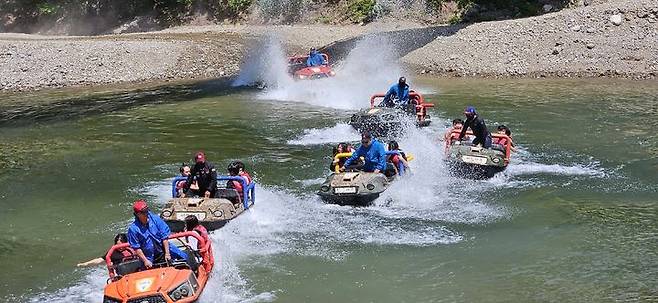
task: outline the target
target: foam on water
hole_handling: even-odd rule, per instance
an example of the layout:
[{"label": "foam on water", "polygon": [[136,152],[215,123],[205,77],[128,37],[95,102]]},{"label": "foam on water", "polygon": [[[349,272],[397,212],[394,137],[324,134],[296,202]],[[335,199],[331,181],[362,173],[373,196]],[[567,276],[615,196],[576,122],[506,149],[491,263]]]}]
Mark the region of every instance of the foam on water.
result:
[{"label": "foam on water", "polygon": [[328,143],[334,143],[356,141],[360,140],[360,135],[353,127],[345,123],[339,123],[334,126],[326,128],[322,128],[318,129],[314,128],[305,130],[303,134],[294,139],[287,142],[288,145],[318,145]]},{"label": "foam on water", "polygon": [[263,99],[302,102],[314,105],[343,109],[355,109],[368,107],[370,96],[376,93],[385,93],[389,86],[397,81],[400,76],[405,74],[404,70],[396,63],[394,49],[388,41],[382,37],[368,36],[359,41],[343,62],[333,67],[337,74],[335,77],[306,81],[295,81],[287,72],[287,63],[280,42],[274,38],[269,38],[254,48],[247,57],[240,74],[234,85],[251,85],[255,83],[263,83],[266,87],[265,91],[259,97]]}]

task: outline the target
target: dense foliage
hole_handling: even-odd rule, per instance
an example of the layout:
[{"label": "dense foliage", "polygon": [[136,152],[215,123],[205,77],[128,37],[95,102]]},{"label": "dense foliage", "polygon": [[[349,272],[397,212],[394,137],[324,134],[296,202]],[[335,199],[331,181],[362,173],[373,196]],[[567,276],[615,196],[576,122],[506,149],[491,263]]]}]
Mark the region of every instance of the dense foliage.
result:
[{"label": "dense foliage", "polygon": [[[247,11],[253,0],[7,0],[0,2],[0,15],[3,19],[2,27],[6,30],[19,30],[30,31],[30,26],[52,22],[65,19],[74,22],[101,28],[121,23],[137,16],[146,15],[151,16],[163,26],[167,26],[185,22],[187,17],[196,12],[208,13],[213,18],[222,20],[228,18],[236,18]],[[94,29],[89,29],[89,32],[94,32]]]},{"label": "dense foliage", "polygon": [[[161,26],[169,26],[184,23],[197,13],[203,13],[213,21],[235,20],[245,17],[256,10],[265,21],[291,23],[299,21],[304,14],[313,14],[313,8],[336,13],[332,14],[321,13],[317,20],[327,23],[351,22],[356,23],[368,22],[379,16],[392,11],[399,11],[399,7],[389,7],[397,1],[383,0],[0,0],[0,31],[16,31],[33,32],[49,28],[56,24],[69,24],[73,30],[68,33],[88,34],[99,33],[133,19],[137,16],[146,16]],[[475,21],[533,16],[541,13],[543,5],[549,3],[558,8],[566,6],[570,0],[408,0],[406,7],[411,3],[424,3],[429,12],[440,12],[443,5],[449,3],[458,8],[458,12],[452,20],[456,22],[463,21]]]},{"label": "dense foliage", "polygon": [[543,5],[550,4],[559,9],[569,5],[573,0],[426,0],[427,7],[431,10],[440,10],[442,5],[447,2],[452,2],[456,3],[462,14],[470,21],[477,21],[498,19],[515,18],[533,16],[541,14]]}]

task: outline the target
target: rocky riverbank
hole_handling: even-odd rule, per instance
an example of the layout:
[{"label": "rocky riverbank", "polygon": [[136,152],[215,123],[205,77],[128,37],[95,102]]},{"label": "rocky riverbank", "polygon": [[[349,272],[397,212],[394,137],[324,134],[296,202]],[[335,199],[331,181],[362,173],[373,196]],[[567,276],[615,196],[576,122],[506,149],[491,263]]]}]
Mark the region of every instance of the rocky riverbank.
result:
[{"label": "rocky riverbank", "polygon": [[617,1],[552,13],[532,18],[473,24],[451,36],[439,37],[431,43],[405,56],[402,61],[414,67],[421,73],[463,76],[522,77],[596,77],[655,78],[658,74],[658,0],[631,0],[627,1]]},{"label": "rocky riverbank", "polygon": [[[87,37],[61,37],[7,34],[0,34],[0,91],[19,91],[76,86],[100,85],[115,83],[220,78],[236,75],[245,54],[252,41],[271,34],[276,35],[290,52],[302,52],[310,46],[325,45],[337,40],[352,38],[368,33],[422,27],[415,23],[381,20],[365,26],[296,25],[292,26],[217,25],[177,27],[158,32]],[[619,0],[611,2],[565,10],[527,19],[480,23],[464,26],[455,26],[455,30],[403,56],[400,61],[424,74],[463,76],[508,77],[600,77],[653,78],[658,74],[658,2],[650,0]]]}]

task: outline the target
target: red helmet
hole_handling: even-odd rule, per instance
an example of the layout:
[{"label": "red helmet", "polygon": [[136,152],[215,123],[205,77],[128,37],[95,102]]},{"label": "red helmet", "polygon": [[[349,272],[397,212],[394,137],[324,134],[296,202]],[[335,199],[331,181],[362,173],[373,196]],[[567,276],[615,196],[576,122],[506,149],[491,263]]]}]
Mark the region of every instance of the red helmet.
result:
[{"label": "red helmet", "polygon": [[195,162],[197,163],[201,163],[205,162],[205,156],[204,152],[200,151],[196,153],[195,158]]},{"label": "red helmet", "polygon": [[148,206],[145,200],[143,199],[138,199],[140,200],[136,200],[133,205],[133,211],[136,213],[141,213],[147,211],[148,211]]}]

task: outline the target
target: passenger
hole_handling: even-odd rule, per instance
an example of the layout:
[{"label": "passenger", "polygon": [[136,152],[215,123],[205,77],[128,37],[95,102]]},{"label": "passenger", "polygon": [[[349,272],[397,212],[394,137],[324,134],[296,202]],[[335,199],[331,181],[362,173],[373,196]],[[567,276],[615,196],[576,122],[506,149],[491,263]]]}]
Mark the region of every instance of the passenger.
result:
[{"label": "passenger", "polygon": [[[217,186],[217,173],[212,163],[206,161],[205,154],[200,150],[195,156],[195,164],[191,171],[191,174],[189,175],[184,188],[187,196],[200,196],[202,195],[206,198],[215,197]],[[195,181],[199,189],[195,190],[191,187]]]},{"label": "passenger", "polygon": [[487,129],[486,125],[484,121],[477,113],[475,107],[469,106],[465,109],[464,114],[467,118],[464,124],[459,137],[460,142],[464,138],[469,127],[473,132],[475,138],[472,143],[474,145],[481,145],[485,148],[491,148],[492,140],[490,132]]},{"label": "passenger", "polygon": [[[212,243],[209,237],[207,229],[199,223],[198,218],[194,215],[188,215],[185,219],[185,231],[193,231],[199,234],[202,239],[207,243],[209,251],[212,251]],[[210,264],[211,267],[214,262],[214,258],[211,253],[208,260],[203,260],[200,254],[196,254],[192,252],[188,258],[188,263],[192,264],[192,269],[196,271],[199,263]],[[197,251],[203,248],[199,246],[198,240],[194,237],[186,237],[189,239],[186,239],[191,248]],[[190,262],[193,257],[196,262],[194,263]]]},{"label": "passenger", "polygon": [[317,48],[311,48],[308,58],[306,63],[307,67],[318,66],[324,65],[326,64],[323,56],[315,49]]},{"label": "passenger", "polygon": [[330,171],[334,171],[336,165],[338,165],[338,167],[342,167],[347,159],[347,158],[334,159],[337,154],[346,153],[351,153],[354,151],[351,145],[347,143],[339,143],[335,148],[334,146],[332,156],[333,160],[330,166]]},{"label": "passenger", "polygon": [[452,127],[448,129],[444,136],[444,141],[452,143],[452,141],[456,141],[459,137],[459,133],[455,133],[453,132],[458,131],[460,132],[463,127],[463,120],[458,118],[459,119],[454,119],[452,122]]},{"label": "passenger", "polygon": [[[251,184],[252,180],[251,176],[246,172],[244,164],[240,161],[234,161],[228,165],[227,169],[230,176],[237,176],[241,177],[245,180],[245,184],[247,185]],[[231,188],[235,189],[238,193],[240,197],[240,201],[244,200],[244,189],[241,182],[234,180],[230,180],[227,184],[227,188]]]},{"label": "passenger", "polygon": [[362,134],[361,145],[345,163],[341,170],[345,171],[345,168],[349,167],[356,163],[361,156],[366,160],[360,168],[366,172],[371,172],[380,173],[384,171],[386,167],[386,153],[383,144],[377,140],[373,140],[372,135],[368,132],[363,132]]},{"label": "passenger", "polygon": [[[382,102],[379,106],[384,107],[406,106],[409,102],[409,85],[406,84],[406,77],[400,77],[398,83],[390,87],[384,98]],[[397,99],[397,102],[394,102],[394,98]]]},{"label": "passenger", "polygon": [[133,205],[133,211],[135,218],[134,222],[129,226],[127,236],[128,242],[137,255],[142,261],[145,268],[152,268],[154,262],[159,261],[163,259],[168,262],[174,259],[180,259],[185,260],[188,256],[174,245],[169,245],[168,238],[170,234],[170,230],[167,224],[158,216],[151,213],[145,200],[137,200]]},{"label": "passenger", "polygon": [[[388,147],[388,151],[398,151],[400,154],[400,156],[396,154],[389,155],[387,159],[387,171],[390,171],[386,175],[390,177],[394,175],[399,174],[399,165],[401,161],[405,168],[409,168],[408,161],[406,155],[400,148],[397,142],[393,140],[389,142]],[[390,169],[388,164],[392,164],[392,170]]]},{"label": "passenger", "polygon": [[[127,258],[131,257],[132,255],[126,248],[121,250],[114,250],[110,257],[112,264],[119,264]],[[106,263],[106,256],[109,251],[100,257],[90,260],[86,262],[78,263],[76,267],[84,267],[100,265]],[[114,245],[128,242],[126,233],[118,233],[114,238]]]},{"label": "passenger", "polygon": [[510,144],[511,142],[511,150],[515,150],[514,145],[511,135],[511,131],[507,126],[503,125],[499,125],[497,128],[497,133],[502,135],[506,135],[509,139],[505,138],[501,138],[499,137],[493,138],[493,144],[497,144],[501,146],[504,149],[508,143],[508,140]]},{"label": "passenger", "polygon": [[[177,182],[176,184],[177,196],[182,198],[186,196],[185,193],[185,189],[184,191],[187,181],[186,180],[182,180]],[[191,174],[191,170],[190,166],[184,163],[183,163],[179,170],[180,170],[181,176],[181,177],[185,177],[188,178]],[[198,191],[198,184],[194,180],[190,188],[193,191]]]}]

